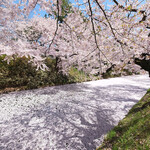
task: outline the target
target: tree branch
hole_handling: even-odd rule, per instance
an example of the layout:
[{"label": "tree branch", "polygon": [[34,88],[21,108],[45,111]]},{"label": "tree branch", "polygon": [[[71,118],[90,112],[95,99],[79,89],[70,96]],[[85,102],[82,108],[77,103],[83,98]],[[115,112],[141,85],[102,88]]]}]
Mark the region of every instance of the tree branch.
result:
[{"label": "tree branch", "polygon": [[123,44],[124,45],[126,46],[126,43],[124,43],[117,38],[114,31],[112,26],[104,10],[101,6],[97,0],[95,0],[96,3],[103,13],[107,21],[113,35],[115,39],[121,46],[121,48]]},{"label": "tree branch", "polygon": [[126,11],[134,12],[138,12],[138,11],[143,14],[143,16],[141,20],[138,22],[140,23],[146,20],[147,19],[147,15],[145,10],[140,10],[140,11],[137,9],[130,8],[130,9],[124,7],[124,6],[119,4],[117,0],[113,0],[114,3],[120,8],[125,10]]},{"label": "tree branch", "polygon": [[93,30],[94,34],[94,38],[96,46],[99,51],[98,56],[99,54],[99,60],[100,70],[100,74],[102,74],[102,70],[101,61],[101,57],[100,53],[101,51],[98,45],[97,40],[95,28],[93,18],[93,14],[90,2],[90,0],[88,0],[89,7],[91,20]]},{"label": "tree branch", "polygon": [[59,25],[59,11],[60,13],[59,6],[59,0],[57,0],[57,12],[58,10],[57,15],[58,15],[57,18],[56,25],[56,29],[52,40],[51,41],[51,42],[48,47],[48,48],[47,50],[46,48],[45,55],[46,58],[48,50],[50,50],[51,47],[56,37],[58,31]]}]

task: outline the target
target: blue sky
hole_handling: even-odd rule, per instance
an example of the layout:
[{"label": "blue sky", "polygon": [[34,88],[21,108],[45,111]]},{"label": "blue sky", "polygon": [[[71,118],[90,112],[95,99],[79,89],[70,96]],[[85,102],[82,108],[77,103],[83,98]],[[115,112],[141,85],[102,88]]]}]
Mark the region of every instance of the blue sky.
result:
[{"label": "blue sky", "polygon": [[[35,17],[34,16],[34,15],[38,15],[38,16],[42,17],[46,16],[44,15],[48,13],[44,10],[41,10],[40,12],[40,5],[37,4],[34,10],[30,13],[28,17],[31,18]],[[106,8],[110,7],[108,5],[114,4],[113,3],[113,1],[111,0],[105,0],[105,2],[104,3]],[[68,0],[72,3],[75,3],[75,0]],[[21,0],[15,0],[14,3],[17,3]],[[141,4],[145,3],[146,0],[144,0]],[[80,0],[81,3],[83,3],[83,0]],[[139,0],[139,2],[141,1],[143,0]],[[21,6],[20,8],[22,9]],[[118,1],[119,3],[119,0]]]},{"label": "blue sky", "polygon": [[[39,15],[40,17],[44,17],[45,15],[46,13],[47,15],[46,11],[42,10],[43,11],[39,11],[40,6],[38,5],[37,5],[34,11],[37,12],[35,14],[32,12],[30,13],[29,18],[31,18],[35,15]],[[75,3],[75,0],[69,0],[71,4],[72,3]],[[84,2],[82,0],[79,1]],[[18,1],[20,0],[16,0]]]},{"label": "blue sky", "polygon": [[[39,11],[40,6],[38,4],[34,10],[34,12],[37,12],[35,14],[32,12],[30,13],[29,18],[31,18],[35,15],[40,15],[38,16],[43,17],[45,16],[46,13],[47,15],[46,11],[42,10],[43,11]],[[105,5],[109,4],[113,3],[109,1],[111,0],[106,0]],[[68,0],[72,3],[75,3],[75,0]],[[83,3],[83,0],[80,0],[80,3]],[[16,0],[18,1],[20,0]]]},{"label": "blue sky", "polygon": [[[40,5],[37,4],[34,10],[30,13],[28,17],[31,18],[32,18],[36,15],[41,16],[39,17],[44,17],[45,15],[46,13],[47,15],[47,12],[43,10],[40,11]],[[72,3],[76,3],[75,0],[69,0],[71,4]],[[19,3],[20,0],[14,0],[14,3]],[[80,3],[83,3],[83,0],[80,0]],[[21,6],[20,9],[22,9]],[[110,0],[105,0],[108,1]],[[107,5],[107,2],[106,3]]]}]

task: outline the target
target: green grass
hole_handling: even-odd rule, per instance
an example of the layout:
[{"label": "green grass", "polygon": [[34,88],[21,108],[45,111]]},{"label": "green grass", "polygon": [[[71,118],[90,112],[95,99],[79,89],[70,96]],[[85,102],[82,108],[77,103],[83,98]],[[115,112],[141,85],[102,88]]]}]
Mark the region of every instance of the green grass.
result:
[{"label": "green grass", "polygon": [[121,120],[117,126],[108,133],[103,143],[97,150],[150,150],[150,89],[149,89],[144,97],[135,105],[132,108],[123,120]]},{"label": "green grass", "polygon": [[73,67],[71,67],[68,73],[70,83],[71,82],[76,82],[74,83],[79,82],[91,81],[92,80],[89,75],[88,75],[84,72],[83,71],[79,71],[77,68]]}]

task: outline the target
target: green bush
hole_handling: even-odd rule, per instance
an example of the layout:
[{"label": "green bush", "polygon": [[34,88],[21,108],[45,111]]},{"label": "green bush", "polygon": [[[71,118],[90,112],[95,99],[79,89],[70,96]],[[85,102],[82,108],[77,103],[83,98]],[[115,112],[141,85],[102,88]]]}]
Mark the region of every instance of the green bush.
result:
[{"label": "green bush", "polygon": [[71,82],[82,82],[89,81],[92,79],[88,76],[90,75],[88,75],[84,72],[83,71],[79,71],[77,68],[73,67],[71,67],[68,73],[70,83]]},{"label": "green bush", "polygon": [[0,88],[2,89],[8,87],[18,87],[27,85],[27,82],[28,84],[30,78],[35,76],[36,74],[36,67],[31,64],[33,63],[29,62],[30,59],[23,56],[24,57],[21,57],[13,56],[9,63],[5,60],[6,55],[2,55],[1,57],[0,55],[0,72],[1,70],[0,79]]},{"label": "green bush", "polygon": [[5,60],[6,55],[1,55],[0,58],[0,89],[2,89],[12,87],[25,87],[25,89],[31,89],[46,86],[64,84],[69,83],[69,80],[67,76],[62,73],[59,69],[56,59],[46,58],[45,60],[45,64],[46,64],[48,68],[49,69],[44,71],[42,70],[36,70],[37,67],[33,65],[29,58],[25,57],[26,56],[21,57],[13,56],[9,63]]},{"label": "green bush", "polygon": [[29,60],[31,59],[24,56],[22,57],[13,56],[9,62],[9,64],[5,59],[6,55],[1,55],[0,58],[0,89],[11,88],[17,88],[19,87],[25,89],[32,89],[40,87],[56,85],[60,85],[69,83],[82,82],[86,81],[91,80],[89,76],[84,73],[83,71],[79,71],[77,68],[73,67],[69,70],[68,75],[63,74],[59,67],[58,66],[59,58],[53,59],[49,57],[48,56],[45,60],[45,63],[48,68],[48,69],[44,71],[42,70],[38,70],[36,69],[37,67],[33,65],[33,63]]}]

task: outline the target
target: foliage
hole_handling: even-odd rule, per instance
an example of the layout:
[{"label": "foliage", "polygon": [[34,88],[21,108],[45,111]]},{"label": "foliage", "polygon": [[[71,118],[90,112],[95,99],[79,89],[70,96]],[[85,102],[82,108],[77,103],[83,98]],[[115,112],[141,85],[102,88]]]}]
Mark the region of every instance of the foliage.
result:
[{"label": "foliage", "polygon": [[133,70],[127,69],[124,67],[119,67],[121,68],[116,67],[112,68],[111,67],[107,69],[106,72],[102,73],[102,76],[104,79],[117,77],[124,76],[126,76],[136,74],[140,74],[140,72]]},{"label": "foliage", "polygon": [[55,61],[55,59],[46,58],[45,62],[48,68],[49,69],[44,71],[42,70],[36,70],[36,65],[35,67],[31,61],[30,63],[30,59],[25,57],[26,56],[20,57],[14,56],[10,61],[8,64],[6,60],[4,55],[0,57],[0,72],[1,70],[0,77],[0,89],[2,89],[10,87],[20,87],[24,86],[25,89],[30,89],[37,88],[43,86],[53,85],[64,84],[68,82],[68,78],[67,76],[62,74],[63,73],[58,71],[60,70],[56,70]]},{"label": "foliage", "polygon": [[119,123],[115,128],[108,133],[106,138],[103,143],[97,150],[109,150],[107,149],[117,150],[121,149],[134,150],[139,149],[144,150],[149,150],[150,148],[150,89],[149,89],[144,97],[135,105],[133,107],[129,112],[125,118],[121,121]]},{"label": "foliage", "polygon": [[68,14],[72,12],[71,10],[71,6],[69,0],[63,0],[59,1],[60,4],[60,8],[59,8],[61,12],[59,15],[58,15],[56,11],[54,11],[54,13],[56,17],[56,20],[57,18],[60,23],[63,23],[64,19],[66,18]]},{"label": "foliage", "polygon": [[57,63],[56,59],[51,59],[53,58],[48,57],[45,59],[45,63],[47,67],[47,70],[37,70],[36,68],[30,60],[30,58],[24,57],[26,56],[20,57],[14,56],[11,60],[10,58],[9,64],[5,59],[6,55],[2,55],[1,57],[0,55],[0,88],[1,90],[6,88],[10,88],[9,89],[13,87],[15,89],[20,87],[22,89],[32,89],[40,87],[56,85],[60,85],[69,83],[80,82],[91,80],[88,75],[87,75],[82,71],[78,71],[76,68],[72,67],[69,71],[68,75],[63,74],[59,68]]},{"label": "foliage", "polygon": [[11,58],[9,64],[5,59],[6,56],[2,55],[0,58],[0,68],[1,72],[0,77],[0,88],[10,87],[23,86],[27,84],[29,79],[34,76],[35,76],[36,72],[36,68],[32,66],[32,65],[33,64],[29,63],[29,59],[25,57],[20,58],[22,57],[17,58],[15,55],[12,60]]},{"label": "foliage", "polygon": [[90,76],[84,73],[86,72],[80,71],[76,68],[75,67],[71,67],[68,74],[70,81],[71,82],[82,82],[89,81],[92,79],[89,77]]}]

